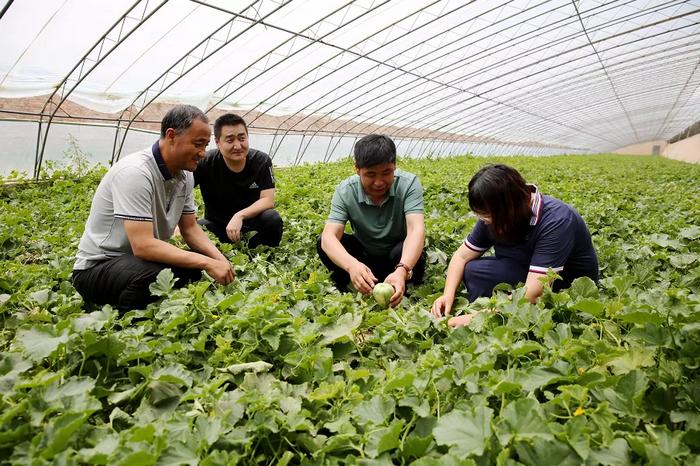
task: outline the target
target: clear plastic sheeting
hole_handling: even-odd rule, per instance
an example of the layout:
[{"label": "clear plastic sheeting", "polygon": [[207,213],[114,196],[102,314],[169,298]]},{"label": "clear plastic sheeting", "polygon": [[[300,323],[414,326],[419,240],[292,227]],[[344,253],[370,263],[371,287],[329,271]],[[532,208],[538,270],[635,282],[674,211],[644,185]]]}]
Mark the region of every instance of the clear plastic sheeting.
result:
[{"label": "clear plastic sheeting", "polygon": [[[6,2],[0,22],[0,99],[42,98],[43,105],[32,111],[40,123],[36,163],[40,163],[42,148],[54,118],[80,118],[92,111],[107,115],[119,129],[114,146],[118,158],[126,132],[157,103],[190,103],[216,115],[219,110],[235,110],[248,120],[252,129],[267,133],[271,155],[288,146],[287,138],[301,139],[295,152],[278,156],[294,163],[306,161],[304,146],[314,147],[327,140],[326,154],[339,141],[380,130],[419,148],[425,139],[436,156],[460,152],[473,145],[501,147],[505,153],[600,152],[639,142],[669,138],[700,118],[700,1],[515,0],[511,1],[365,0],[156,1],[16,0]],[[86,108],[83,113],[61,111],[69,100]],[[4,105],[0,117],[13,118],[12,108]]]}]

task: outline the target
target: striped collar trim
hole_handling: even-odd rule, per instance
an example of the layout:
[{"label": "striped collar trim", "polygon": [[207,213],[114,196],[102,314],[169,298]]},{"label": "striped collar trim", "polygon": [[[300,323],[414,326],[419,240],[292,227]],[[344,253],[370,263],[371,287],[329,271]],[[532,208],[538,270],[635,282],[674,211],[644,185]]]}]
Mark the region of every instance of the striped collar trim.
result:
[{"label": "striped collar trim", "polygon": [[543,202],[542,195],[539,190],[537,186],[533,184],[534,185],[529,185],[531,189],[534,194],[534,201],[532,205],[532,215],[530,221],[530,226],[535,226],[539,221],[541,214]]},{"label": "striped collar trim", "polygon": [[156,141],[152,146],[152,152],[157,165],[160,172],[163,177],[165,181],[172,179],[173,175],[169,171],[167,167],[160,151],[159,145],[159,141]]}]

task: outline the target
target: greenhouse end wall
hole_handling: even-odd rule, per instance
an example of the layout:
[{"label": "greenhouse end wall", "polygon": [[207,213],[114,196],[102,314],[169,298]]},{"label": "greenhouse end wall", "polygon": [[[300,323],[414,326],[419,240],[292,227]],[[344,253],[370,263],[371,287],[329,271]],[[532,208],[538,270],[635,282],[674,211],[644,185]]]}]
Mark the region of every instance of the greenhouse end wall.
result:
[{"label": "greenhouse end wall", "polygon": [[667,145],[663,152],[663,156],[671,159],[694,163],[700,163],[700,134],[684,139],[672,144]]}]

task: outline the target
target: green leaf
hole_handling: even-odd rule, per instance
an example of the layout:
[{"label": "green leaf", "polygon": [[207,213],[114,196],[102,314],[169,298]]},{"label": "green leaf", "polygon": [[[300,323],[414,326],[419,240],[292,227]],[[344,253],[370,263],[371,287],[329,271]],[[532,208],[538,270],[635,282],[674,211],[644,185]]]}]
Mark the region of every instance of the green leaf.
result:
[{"label": "green leaf", "polygon": [[573,298],[589,298],[594,300],[599,298],[600,294],[598,289],[596,283],[588,277],[580,277],[573,280],[571,287],[567,290],[568,294]]},{"label": "green leaf", "polygon": [[179,399],[182,393],[178,385],[168,382],[152,381],[148,386],[151,401],[154,405],[158,405],[164,402],[170,401],[175,399]]},{"label": "green leaf", "polygon": [[614,387],[607,387],[600,391],[593,389],[592,391],[599,399],[609,401],[611,409],[627,415],[639,416],[639,405],[648,387],[649,379],[644,372],[638,370],[634,370],[622,376]]},{"label": "green leaf", "polygon": [[510,350],[510,354],[515,357],[516,357],[542,350],[542,346],[536,342],[530,341],[521,340],[513,344]]},{"label": "green leaf", "polygon": [[221,436],[224,431],[221,418],[210,416],[199,416],[196,421],[196,431],[207,446],[208,447],[214,444]]},{"label": "green leaf", "polygon": [[362,424],[382,424],[393,414],[395,407],[395,400],[387,396],[376,395],[369,400],[364,401],[357,406],[353,411],[353,417]]},{"label": "green leaf", "polygon": [[369,439],[365,451],[371,458],[375,458],[385,451],[389,451],[395,449],[399,446],[399,438],[404,424],[404,420],[394,420],[388,427],[373,431],[369,435]]},{"label": "green leaf", "polygon": [[173,289],[175,283],[178,279],[174,275],[170,268],[165,268],[159,272],[157,276],[155,281],[149,285],[149,289],[152,295],[157,296],[168,296]]},{"label": "green leaf", "polygon": [[420,417],[425,417],[429,416],[430,412],[430,406],[427,398],[423,397],[411,396],[405,396],[407,397],[400,398],[398,402],[399,406],[412,408],[415,413]]},{"label": "green leaf", "polygon": [[641,367],[650,367],[655,365],[656,363],[654,356],[655,354],[655,350],[651,348],[639,347],[631,348],[623,354],[608,361],[607,365],[611,368],[614,374],[618,375],[625,374]]},{"label": "green leaf", "polygon": [[106,323],[115,317],[118,313],[110,306],[106,306],[100,310],[92,312],[86,315],[80,316],[74,319],[73,324],[74,331],[81,333],[88,329],[98,331],[102,329]]},{"label": "green leaf", "polygon": [[83,412],[79,413],[69,412],[60,415],[44,429],[42,437],[42,447],[41,457],[47,459],[51,459],[57,454],[66,448],[75,433],[85,422],[93,412]]},{"label": "green leaf", "polygon": [[319,344],[323,345],[327,345],[343,339],[347,339],[352,340],[352,332],[362,324],[362,316],[354,314],[347,313],[340,316],[335,323],[321,330],[323,337]]},{"label": "green leaf", "polygon": [[171,444],[158,460],[158,465],[169,466],[180,466],[184,465],[195,466],[199,465],[199,456],[193,448],[186,444],[181,442],[176,442]]},{"label": "green leaf", "polygon": [[507,445],[512,437],[519,439],[526,439],[541,438],[547,440],[553,439],[551,431],[546,423],[544,413],[541,406],[537,400],[530,398],[525,398],[516,400],[507,405],[503,413],[502,419],[507,423],[499,433],[499,437],[503,446]]},{"label": "green leaf", "polygon": [[68,342],[68,332],[64,329],[59,335],[54,330],[47,328],[30,328],[32,329],[18,331],[15,340],[24,350],[31,359],[36,362],[40,361],[44,358],[49,356],[62,344]]},{"label": "green leaf", "polygon": [[338,381],[331,384],[326,382],[322,382],[309,396],[309,399],[316,401],[326,401],[330,399],[334,398],[340,394],[345,387],[345,383],[342,381]]},{"label": "green leaf", "polygon": [[571,305],[572,309],[587,313],[595,317],[600,316],[603,312],[605,308],[605,304],[597,300],[593,299],[583,299]]},{"label": "green leaf", "polygon": [[535,390],[546,386],[554,382],[571,379],[568,377],[562,376],[555,368],[550,367],[534,367],[525,372],[517,371],[513,381],[520,384],[523,390],[527,392],[531,392]]},{"label": "green leaf", "polygon": [[137,451],[129,454],[122,458],[115,466],[151,466],[156,464],[157,457],[151,453],[144,451]]},{"label": "green leaf", "polygon": [[515,446],[519,459],[528,465],[547,466],[578,466],[582,463],[580,457],[566,444],[555,439],[547,440],[540,438],[536,438],[531,442],[518,442]]},{"label": "green leaf", "polygon": [[672,458],[684,457],[690,453],[690,449],[683,442],[684,433],[680,431],[670,431],[667,426],[659,426],[647,425],[647,430],[651,437],[655,439],[660,451]]},{"label": "green leaf", "polygon": [[15,382],[19,377],[23,373],[32,367],[31,363],[23,358],[20,354],[7,352],[2,352],[0,355],[0,394],[8,393],[14,386]]},{"label": "green leaf", "polygon": [[617,315],[618,319],[622,321],[622,322],[638,324],[640,325],[649,324],[657,325],[662,324],[665,320],[665,318],[657,313],[642,311],[632,311],[625,313],[621,313]]},{"label": "green leaf", "polygon": [[454,410],[439,419],[432,432],[437,444],[450,446],[452,451],[459,455],[467,456],[472,455],[480,456],[484,453],[488,440],[492,437],[491,422],[494,413],[490,408],[480,405],[470,411]]},{"label": "green leaf", "polygon": [[606,466],[626,466],[630,464],[630,456],[629,447],[626,441],[621,438],[616,438],[609,447],[597,450],[591,451],[590,459],[596,463]]},{"label": "green leaf", "polygon": [[672,239],[671,240],[667,234],[653,234],[649,236],[649,240],[653,243],[661,247],[676,250],[680,249],[684,246],[680,241]]},{"label": "green leaf", "polygon": [[684,254],[677,254],[670,256],[669,261],[671,265],[677,268],[684,269],[688,267],[700,259],[700,255],[692,253],[686,253]]},{"label": "green leaf", "polygon": [[583,460],[587,459],[590,453],[590,448],[591,430],[588,425],[588,422],[585,416],[577,416],[570,419],[565,425],[566,439],[570,445],[574,450]]},{"label": "green leaf", "polygon": [[700,237],[700,226],[694,225],[680,230],[679,232],[680,236],[686,239],[693,240],[699,239]]}]

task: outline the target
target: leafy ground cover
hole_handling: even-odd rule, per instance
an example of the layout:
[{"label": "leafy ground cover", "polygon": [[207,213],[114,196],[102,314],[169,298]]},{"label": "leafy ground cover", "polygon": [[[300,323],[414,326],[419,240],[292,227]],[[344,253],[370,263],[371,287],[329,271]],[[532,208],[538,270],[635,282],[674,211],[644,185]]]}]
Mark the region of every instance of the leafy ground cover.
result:
[{"label": "leafy ground cover", "polygon": [[[425,188],[428,265],[425,285],[410,288],[411,296],[397,309],[382,310],[371,298],[336,292],[315,253],[315,237],[321,231],[334,185],[352,171],[350,161],[278,170],[278,204],[286,224],[283,245],[277,250],[231,246],[221,247],[236,265],[238,278],[226,288],[204,279],[181,290],[172,290],[172,278],[163,273],[151,290],[163,298],[146,308],[120,315],[109,307],[87,310],[69,280],[74,255],[96,184],[103,172],[97,169],[77,182],[58,172],[46,183],[0,191],[0,464],[216,465],[221,464],[371,464],[459,465],[700,464],[700,167],[651,157],[605,156],[541,158],[405,160],[400,165],[420,175]],[[467,210],[467,180],[483,164],[497,159],[513,165],[544,191],[576,206],[588,222],[600,257],[602,277],[599,287],[584,279],[562,293],[547,293],[535,307],[521,300],[523,290],[503,291],[468,306],[462,296],[457,307],[460,311],[487,309],[469,327],[453,331],[426,311],[442,289],[446,261],[476,220]]]}]

